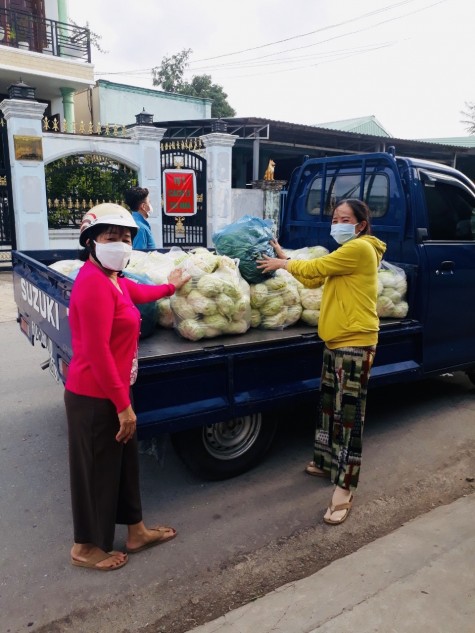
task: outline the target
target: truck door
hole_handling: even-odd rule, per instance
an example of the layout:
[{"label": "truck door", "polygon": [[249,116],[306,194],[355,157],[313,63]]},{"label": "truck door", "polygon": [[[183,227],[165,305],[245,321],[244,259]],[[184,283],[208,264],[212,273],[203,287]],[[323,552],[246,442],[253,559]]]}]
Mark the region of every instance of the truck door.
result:
[{"label": "truck door", "polygon": [[475,307],[475,192],[470,182],[444,173],[421,170],[420,174],[427,217],[428,234],[419,247],[421,251],[421,260],[427,268],[427,295],[425,303],[424,334],[424,370],[429,371],[475,363],[475,328],[473,324]]}]

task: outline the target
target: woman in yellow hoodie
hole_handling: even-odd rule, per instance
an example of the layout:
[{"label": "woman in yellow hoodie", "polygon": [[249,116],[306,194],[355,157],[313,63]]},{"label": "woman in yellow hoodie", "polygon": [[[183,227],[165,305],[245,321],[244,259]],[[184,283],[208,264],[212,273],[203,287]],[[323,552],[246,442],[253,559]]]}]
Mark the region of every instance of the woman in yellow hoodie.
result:
[{"label": "woman in yellow hoodie", "polygon": [[335,485],[332,501],[324,516],[324,521],[329,524],[340,524],[348,517],[353,501],[353,494],[358,484],[361,462],[362,441],[368,380],[376,349],[379,329],[379,320],[376,309],[378,268],[387,245],[371,235],[370,214],[367,204],[357,199],[347,199],[339,202],[334,208],[330,233],[341,247],[326,256],[310,260],[289,260],[277,242],[272,243],[279,258],[265,257],[257,263],[262,272],[271,272],[283,267],[308,288],[324,285],[317,333],[325,343],[320,388],[320,407],[315,437],[314,458],[305,469],[308,474],[321,477],[329,477]]}]

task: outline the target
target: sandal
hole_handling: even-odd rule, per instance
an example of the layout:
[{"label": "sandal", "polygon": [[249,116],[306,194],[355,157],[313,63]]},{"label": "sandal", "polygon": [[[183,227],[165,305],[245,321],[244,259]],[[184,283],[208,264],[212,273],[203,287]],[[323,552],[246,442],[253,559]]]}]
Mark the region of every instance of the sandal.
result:
[{"label": "sandal", "polygon": [[306,473],[313,476],[320,477],[328,477],[327,473],[316,466],[314,461],[311,461],[305,468],[305,473]]},{"label": "sandal", "polygon": [[[157,532],[157,537],[148,542],[141,546],[136,548],[130,548],[126,547],[126,552],[129,554],[133,554],[138,553],[147,549],[167,542],[171,540],[176,537],[177,531],[173,528],[165,526],[158,526],[154,528],[150,528],[149,527],[150,531]],[[166,533],[171,531],[171,533],[169,534]]]},{"label": "sandal", "polygon": [[99,551],[86,560],[83,561],[76,558],[71,557],[70,562],[74,566],[82,567],[99,571],[111,571],[119,569],[126,565],[128,561],[127,556],[123,561],[116,564],[108,567],[104,567],[98,566],[98,562],[99,563],[113,557],[114,555],[120,552],[113,551],[108,553]]},{"label": "sandal", "polygon": [[339,519],[335,521],[330,518],[323,518],[324,522],[330,525],[338,525],[344,522],[348,517],[352,507],[353,499],[353,495],[351,495],[349,501],[335,506],[331,505],[329,508],[330,512],[330,517],[334,512],[341,511],[345,510],[345,514]]}]

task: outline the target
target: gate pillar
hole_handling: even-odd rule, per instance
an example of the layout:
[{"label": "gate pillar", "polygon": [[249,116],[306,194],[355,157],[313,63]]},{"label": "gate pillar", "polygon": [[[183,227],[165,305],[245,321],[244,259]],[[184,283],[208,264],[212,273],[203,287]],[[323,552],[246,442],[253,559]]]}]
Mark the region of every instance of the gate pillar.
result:
[{"label": "gate pillar", "polygon": [[232,175],[231,167],[232,163],[232,149],[238,136],[225,133],[216,132],[200,136],[206,149],[207,171],[207,202],[208,206],[207,229],[207,246],[212,248],[212,235],[221,229],[232,221],[231,179]]},{"label": "gate pillar", "polygon": [[140,187],[149,189],[149,197],[154,210],[153,214],[148,219],[157,248],[163,247],[162,221],[161,206],[162,193],[161,188],[161,151],[160,144],[167,128],[160,128],[148,125],[139,125],[130,128],[130,135],[139,145],[139,158],[138,183]]},{"label": "gate pillar", "polygon": [[0,107],[7,122],[7,129],[11,170],[12,192],[15,221],[16,244],[17,250],[41,250],[49,248],[47,207],[46,195],[45,172],[42,154],[42,119],[46,105],[32,100],[12,99],[5,99],[0,103]]}]

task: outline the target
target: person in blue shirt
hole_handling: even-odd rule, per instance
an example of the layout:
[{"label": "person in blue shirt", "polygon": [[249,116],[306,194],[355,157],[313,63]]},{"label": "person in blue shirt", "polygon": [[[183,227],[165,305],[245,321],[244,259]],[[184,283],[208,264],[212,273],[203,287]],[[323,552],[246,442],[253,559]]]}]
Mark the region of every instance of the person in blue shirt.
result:
[{"label": "person in blue shirt", "polygon": [[149,199],[149,191],[147,188],[133,187],[125,192],[125,201],[132,213],[133,218],[139,229],[133,241],[133,249],[140,250],[151,250],[157,248],[152,233],[148,218],[154,211]]}]

